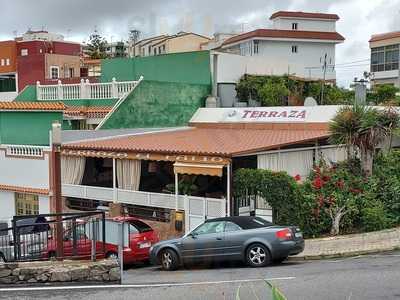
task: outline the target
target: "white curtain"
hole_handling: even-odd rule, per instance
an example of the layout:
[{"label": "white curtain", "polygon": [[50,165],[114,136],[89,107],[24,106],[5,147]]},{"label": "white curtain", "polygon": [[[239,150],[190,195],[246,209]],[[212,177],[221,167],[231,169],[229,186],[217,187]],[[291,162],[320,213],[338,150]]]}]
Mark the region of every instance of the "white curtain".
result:
[{"label": "white curtain", "polygon": [[141,171],[141,160],[116,160],[117,170],[117,174],[118,188],[126,190],[138,191],[139,190]]},{"label": "white curtain", "polygon": [[347,156],[346,147],[342,146],[341,147],[337,147],[327,148],[318,149],[317,154],[317,163],[321,158],[322,157],[325,161],[327,164],[334,163],[340,162],[346,160]]},{"label": "white curtain", "polygon": [[66,156],[62,156],[61,159],[61,179],[63,184],[81,185],[83,177],[85,169],[85,165],[86,161],[85,157]]},{"label": "white curtain", "polygon": [[313,150],[301,150],[297,151],[285,152],[258,155],[258,169],[268,169],[274,171],[284,171],[293,176],[300,175],[302,179],[308,176],[313,166]]}]

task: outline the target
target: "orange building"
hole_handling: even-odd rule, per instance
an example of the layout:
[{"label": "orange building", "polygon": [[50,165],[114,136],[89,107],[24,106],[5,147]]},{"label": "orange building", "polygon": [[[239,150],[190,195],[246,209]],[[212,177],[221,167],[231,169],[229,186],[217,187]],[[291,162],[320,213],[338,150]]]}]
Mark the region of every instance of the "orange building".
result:
[{"label": "orange building", "polygon": [[15,73],[16,73],[16,56],[17,52],[16,47],[16,42],[14,41],[3,41],[1,42],[0,43],[0,75],[4,74]]}]

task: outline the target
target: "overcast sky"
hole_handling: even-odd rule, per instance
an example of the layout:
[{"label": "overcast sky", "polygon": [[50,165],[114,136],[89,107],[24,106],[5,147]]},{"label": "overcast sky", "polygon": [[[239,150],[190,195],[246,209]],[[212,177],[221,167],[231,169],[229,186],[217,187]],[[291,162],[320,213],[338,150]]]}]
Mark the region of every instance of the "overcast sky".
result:
[{"label": "overcast sky", "polygon": [[343,86],[348,86],[355,76],[361,77],[363,70],[368,70],[368,62],[369,54],[368,41],[371,34],[400,30],[400,0],[259,0],[149,0],[145,1],[131,0],[70,0],[66,1],[50,0],[0,0],[1,5],[0,14],[0,40],[10,39],[23,33],[28,29],[37,30],[43,29],[53,32],[63,34],[68,41],[84,42],[95,28],[109,40],[115,41],[128,38],[128,29],[140,29],[143,37],[160,33],[175,33],[181,30],[190,31],[211,36],[214,31],[247,31],[258,28],[267,28],[271,25],[268,17],[277,10],[291,10],[313,12],[326,12],[338,14],[341,18],[337,24],[337,31],[346,37],[345,43],[337,46],[337,75],[338,83]]}]

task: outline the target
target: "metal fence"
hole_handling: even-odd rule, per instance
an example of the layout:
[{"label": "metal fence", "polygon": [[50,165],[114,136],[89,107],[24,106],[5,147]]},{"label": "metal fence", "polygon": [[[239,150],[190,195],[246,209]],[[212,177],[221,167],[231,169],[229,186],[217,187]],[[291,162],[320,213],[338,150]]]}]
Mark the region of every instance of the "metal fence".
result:
[{"label": "metal fence", "polygon": [[[57,256],[57,243],[60,244],[61,254],[57,259],[71,258],[74,259],[85,259],[89,258],[94,259],[105,256],[105,249],[106,239],[105,235],[106,229],[105,212],[89,212],[85,213],[47,214],[23,216],[15,216],[12,221],[12,227],[0,229],[0,261],[22,261],[47,260]],[[57,230],[61,230],[61,239],[57,242]]]}]

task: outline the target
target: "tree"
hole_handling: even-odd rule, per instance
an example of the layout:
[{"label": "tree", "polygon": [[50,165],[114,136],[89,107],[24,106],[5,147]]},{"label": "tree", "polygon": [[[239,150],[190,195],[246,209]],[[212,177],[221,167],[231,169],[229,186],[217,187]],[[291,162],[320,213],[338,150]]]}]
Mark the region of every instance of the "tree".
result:
[{"label": "tree", "polygon": [[336,144],[346,144],[349,158],[353,157],[352,148],[356,147],[359,151],[362,169],[365,176],[372,175],[373,162],[375,150],[380,143],[386,140],[398,125],[398,116],[396,112],[387,110],[381,111],[370,107],[359,105],[342,107],[330,123],[331,141]]},{"label": "tree", "polygon": [[289,94],[289,90],[286,86],[285,83],[286,82],[282,79],[278,80],[270,80],[266,83],[263,86],[260,91],[260,95],[262,104],[265,106],[280,106],[284,105],[285,99]]},{"label": "tree", "polygon": [[88,45],[87,44],[88,50],[88,55],[93,59],[103,59],[108,57],[107,52],[106,54],[107,43],[106,39],[99,34],[97,30],[93,30],[95,31],[90,35]]}]

